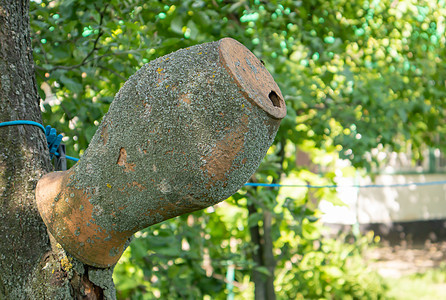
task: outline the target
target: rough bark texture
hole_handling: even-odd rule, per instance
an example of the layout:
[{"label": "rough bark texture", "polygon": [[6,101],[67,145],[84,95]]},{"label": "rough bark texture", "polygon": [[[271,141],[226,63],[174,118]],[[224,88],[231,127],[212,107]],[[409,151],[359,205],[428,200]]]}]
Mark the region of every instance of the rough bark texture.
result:
[{"label": "rough bark texture", "polygon": [[[263,244],[259,225],[254,226],[250,227],[251,242],[256,246],[256,248],[253,253],[252,257],[257,266],[264,266],[263,259]],[[263,300],[267,299],[266,294],[265,275],[258,271],[254,269],[251,275],[251,279],[255,285],[255,300]],[[253,215],[253,214],[257,213],[257,208],[253,203],[248,206],[249,215]]]},{"label": "rough bark texture", "polygon": [[[115,298],[111,277],[111,269],[97,270],[87,266],[67,256],[62,248],[56,242],[51,242],[44,224],[37,210],[34,191],[38,180],[41,176],[51,170],[50,162],[44,134],[38,127],[27,125],[0,127],[0,299],[102,299],[106,296],[111,299]],[[30,40],[28,11],[30,3],[26,0],[0,0],[0,122],[23,119],[41,123],[38,94],[34,74],[34,65]]]},{"label": "rough bark texture", "polygon": [[[178,56],[185,55],[180,64],[169,57],[161,58],[141,69],[117,96],[113,106],[118,111],[109,123],[104,122],[92,142],[93,147],[75,167],[86,171],[77,173],[73,181],[79,190],[89,192],[96,210],[91,213],[116,215],[128,205],[130,209],[119,224],[101,222],[105,229],[125,230],[127,218],[141,212],[147,212],[147,219],[140,217],[141,224],[130,224],[130,229],[141,228],[180,214],[211,205],[229,196],[239,188],[256,168],[273,140],[281,119],[285,116],[286,110],[280,91],[272,78],[262,76],[264,67],[252,56],[238,57],[239,49],[230,47],[223,52],[211,51],[214,44],[206,44],[176,52]],[[44,134],[38,127],[27,125],[0,127],[0,299],[115,299],[115,293],[112,277],[113,266],[103,269],[88,266],[68,255],[47,231],[37,209],[35,195],[37,182],[51,167]],[[0,0],[0,122],[15,120],[41,121],[29,32],[28,0]],[[138,188],[145,189],[141,183],[147,176],[152,182],[143,183],[157,193],[155,199],[167,200],[168,207],[149,207],[139,211],[139,202],[113,203],[107,207],[100,205],[109,193],[124,192],[131,201]],[[225,63],[211,70],[208,64],[196,70],[206,53],[222,56]],[[147,133],[143,125],[152,121],[149,117],[157,115],[162,110],[161,118],[154,118],[153,140],[141,140],[140,133]],[[113,172],[98,172],[104,177],[97,177],[88,169],[101,170],[95,163],[108,160],[113,162]],[[137,165],[148,153],[154,153],[153,161],[158,165]],[[194,76],[203,78],[189,81],[191,86],[182,84],[182,79],[191,69]],[[204,177],[200,190],[194,190],[197,185],[193,174],[200,174]],[[142,95],[147,96],[152,91],[157,91],[151,107]],[[185,201],[187,208],[179,212],[175,209],[178,199]],[[159,75],[158,81],[149,81],[144,71]],[[76,193],[70,191],[60,202],[69,203]],[[199,148],[194,161],[187,152],[188,148]],[[138,124],[135,137],[126,125],[132,123]],[[177,145],[171,145],[174,136],[180,136],[184,142]],[[140,167],[145,177],[130,177]],[[271,252],[271,239],[266,239],[264,250]],[[67,234],[57,235],[59,231],[53,231],[60,244]],[[229,100],[217,103],[213,99],[221,96]],[[106,191],[104,197],[98,198],[99,190]],[[170,73],[182,76],[164,76],[170,67]],[[134,140],[126,144],[125,134]],[[74,232],[75,238],[82,233],[79,228]],[[183,126],[174,126],[183,117]],[[87,206],[79,205],[75,208],[83,211]],[[178,116],[170,112],[179,107]],[[187,168],[191,162],[195,164],[191,171]],[[59,220],[62,216],[55,214],[53,220]],[[164,145],[160,148],[151,145],[156,143]],[[138,102],[125,101],[134,97]],[[156,65],[163,60],[168,62],[163,65]],[[114,139],[116,143],[108,143],[108,139]],[[60,228],[65,228],[67,217]],[[92,244],[98,240],[86,239]],[[227,68],[232,77],[224,73]],[[230,118],[222,118],[226,112]],[[59,197],[51,198],[56,203]],[[163,161],[156,156],[164,156]],[[168,180],[177,180],[174,184]],[[268,260],[268,255],[261,260]],[[223,170],[219,173],[217,167]]]}]

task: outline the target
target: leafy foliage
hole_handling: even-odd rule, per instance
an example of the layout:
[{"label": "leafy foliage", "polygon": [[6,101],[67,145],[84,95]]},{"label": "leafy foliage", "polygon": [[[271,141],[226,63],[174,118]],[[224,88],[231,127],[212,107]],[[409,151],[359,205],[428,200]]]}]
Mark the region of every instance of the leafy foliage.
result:
[{"label": "leafy foliage", "polygon": [[[230,36],[240,41],[264,61],[286,97],[288,113],[281,126],[274,145],[252,180],[262,182],[278,182],[284,178],[304,183],[319,184],[329,183],[334,177],[337,158],[348,159],[354,167],[371,169],[380,162],[369,153],[372,148],[387,148],[399,151],[410,147],[418,156],[424,147],[433,146],[445,149],[446,117],[446,94],[445,1],[322,1],[230,1],[226,0],[146,1],[137,0],[111,1],[34,0],[31,4],[32,35],[38,82],[43,100],[44,122],[64,132],[69,156],[82,154],[116,93],[128,77],[148,61],[181,48]],[[120,297],[136,299],[167,298],[197,298],[209,295],[218,300],[233,292],[242,297],[252,297],[255,283],[273,278],[277,295],[284,298],[378,299],[383,292],[378,278],[368,274],[358,259],[364,240],[350,244],[322,238],[316,209],[319,198],[339,203],[331,190],[245,188],[216,208],[180,217],[149,228],[137,234],[128,251],[116,268],[115,275]],[[311,165],[295,164],[302,155],[324,168],[324,177]],[[234,282],[225,276],[235,269]]]}]

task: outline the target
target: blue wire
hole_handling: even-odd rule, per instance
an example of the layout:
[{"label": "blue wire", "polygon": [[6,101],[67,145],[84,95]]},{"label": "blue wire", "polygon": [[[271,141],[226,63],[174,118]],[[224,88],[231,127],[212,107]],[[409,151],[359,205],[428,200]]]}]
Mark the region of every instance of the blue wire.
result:
[{"label": "blue wire", "polygon": [[[65,158],[73,161],[79,161],[79,158],[78,158],[71,156],[65,155]],[[58,157],[61,155],[57,152],[53,154],[56,155]]]},{"label": "blue wire", "polygon": [[411,183],[395,184],[380,184],[358,185],[316,185],[294,184],[296,185],[290,184],[279,184],[257,183],[246,183],[245,186],[260,187],[290,187],[309,188],[313,188],[317,189],[322,188],[374,188],[397,187],[420,186],[442,185],[446,184],[446,180],[442,181],[420,182]]},{"label": "blue wire", "polygon": [[33,121],[25,120],[15,120],[17,121],[12,121],[4,122],[0,123],[0,127],[6,126],[19,125],[30,125],[37,126],[42,129],[42,130],[45,134],[45,129],[43,125],[39,123]]},{"label": "blue wire", "polygon": [[[76,161],[76,162],[80,160],[77,158],[66,155],[65,154],[65,158],[69,160]],[[58,157],[61,155],[57,152],[53,153],[56,154],[54,155]]]},{"label": "blue wire", "polygon": [[69,156],[65,156],[67,160],[68,159],[73,161],[77,161],[75,162],[79,161],[79,159],[74,157]]},{"label": "blue wire", "polygon": [[[392,184],[385,185],[383,184],[357,185],[347,185],[343,186],[333,185],[313,185],[295,184],[297,185],[289,184],[279,184],[257,183],[246,183],[245,186],[260,187],[288,187],[311,188],[317,189],[324,188],[374,188],[397,187],[420,186],[441,185],[446,184],[446,181],[433,181],[431,182],[418,182],[414,183]],[[46,134],[45,127],[41,124],[33,121],[25,120],[17,120],[15,121],[4,122],[0,123],[0,127],[6,126],[17,125],[29,125],[38,126]],[[79,161],[79,159],[74,157],[69,156],[65,156],[65,158],[74,161]],[[59,156],[58,152],[53,153],[57,156]]]},{"label": "blue wire", "polygon": [[[60,143],[61,139],[62,139],[62,135],[56,135],[56,133],[55,129],[50,127],[51,126],[47,126],[47,131],[45,128],[42,124],[33,121],[25,120],[16,120],[14,121],[2,122],[0,123],[0,127],[10,126],[17,125],[29,125],[38,126],[43,132],[46,136],[47,140],[49,143],[50,154],[55,154],[53,155],[59,156],[59,154],[55,151]],[[69,156],[65,156],[67,159],[78,162],[79,160],[80,159]],[[51,129],[53,132],[50,133]]]},{"label": "blue wire", "polygon": [[[65,158],[73,161],[77,161],[76,162],[80,160],[77,158],[66,155],[65,154]],[[57,152],[56,152],[53,154],[57,157],[58,157],[61,155]]]}]

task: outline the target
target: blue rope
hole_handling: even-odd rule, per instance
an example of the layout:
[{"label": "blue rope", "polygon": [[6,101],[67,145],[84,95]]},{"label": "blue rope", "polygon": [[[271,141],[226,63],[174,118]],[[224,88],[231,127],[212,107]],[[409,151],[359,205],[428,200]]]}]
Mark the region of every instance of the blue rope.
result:
[{"label": "blue rope", "polygon": [[0,127],[16,125],[30,125],[37,126],[42,129],[42,130],[45,134],[45,129],[43,125],[39,123],[33,121],[25,120],[15,120],[17,121],[12,121],[4,122],[0,123]]},{"label": "blue rope", "polygon": [[[51,127],[50,125],[47,125],[45,129],[45,133],[49,150],[51,159],[55,154],[56,154],[63,137],[62,134],[57,135],[56,129]],[[59,156],[61,155],[57,155],[55,156]]]},{"label": "blue rope", "polygon": [[246,183],[245,186],[260,187],[269,187],[273,188],[278,187],[287,187],[310,188],[318,189],[323,188],[375,188],[398,187],[421,186],[442,185],[446,184],[446,180],[442,181],[420,182],[409,183],[395,184],[379,184],[357,185],[314,185],[306,184],[308,185],[302,184],[279,184],[257,183]]},{"label": "blue rope", "polygon": [[[46,128],[41,124],[33,121],[25,120],[17,120],[13,121],[4,122],[0,123],[0,127],[10,126],[17,125],[31,125],[39,127],[42,130],[46,137],[49,150],[51,159],[54,155],[58,158],[60,155],[57,150],[63,138],[62,134],[57,134],[56,130],[49,125],[46,126]],[[70,156],[66,156],[65,155],[66,159],[72,160],[77,162],[79,159]]]},{"label": "blue rope", "polygon": [[[56,129],[51,127],[50,125],[47,125],[45,129],[45,134],[47,139],[48,145],[49,150],[50,148],[50,154],[52,158],[54,154],[56,157],[60,157],[60,155],[57,151],[61,142],[63,137],[61,133],[57,135]],[[74,161],[79,161],[79,159],[66,155],[65,154],[65,158]]]},{"label": "blue rope", "polygon": [[[67,155],[64,157],[67,157],[65,158],[76,162],[80,160],[79,159],[74,157],[68,156]],[[58,153],[55,154],[58,155]]]}]

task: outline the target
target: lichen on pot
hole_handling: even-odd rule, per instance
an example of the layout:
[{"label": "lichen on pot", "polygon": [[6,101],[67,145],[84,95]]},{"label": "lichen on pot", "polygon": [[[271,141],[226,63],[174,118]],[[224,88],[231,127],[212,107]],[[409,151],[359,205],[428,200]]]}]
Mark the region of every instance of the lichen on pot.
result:
[{"label": "lichen on pot", "polygon": [[117,94],[88,148],[78,163],[68,171],[48,174],[40,180],[37,189],[37,197],[39,210],[49,230],[60,244],[74,256],[88,264],[99,267],[107,267],[116,263],[123,251],[125,242],[134,232],[173,217],[207,207],[226,199],[238,190],[256,170],[273,141],[281,120],[286,115],[286,107],[279,88],[261,62],[245,47],[233,39],[226,38],[216,42],[203,44],[180,50],[157,59],[144,66],[132,76],[128,80]]}]

